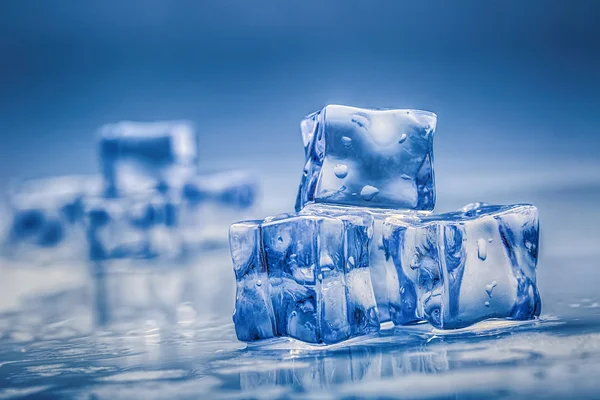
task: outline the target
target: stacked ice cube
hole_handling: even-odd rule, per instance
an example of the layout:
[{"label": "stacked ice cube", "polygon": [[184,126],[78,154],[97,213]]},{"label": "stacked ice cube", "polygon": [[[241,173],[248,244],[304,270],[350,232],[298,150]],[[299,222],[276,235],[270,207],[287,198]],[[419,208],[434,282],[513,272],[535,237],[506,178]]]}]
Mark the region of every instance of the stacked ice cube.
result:
[{"label": "stacked ice cube", "polygon": [[[433,163],[433,139],[437,117],[433,113],[416,110],[378,110],[329,105],[300,122],[306,159],[296,203],[296,213],[258,221],[243,221],[230,227],[230,244],[237,282],[236,308],[234,318],[238,339],[247,341],[283,336],[314,343],[332,343],[378,331],[379,323],[390,320],[399,325],[426,321],[439,328],[463,327],[487,318],[530,319],[540,314],[540,302],[535,275],[538,241],[537,209],[530,205],[497,206],[475,203],[456,213],[432,215],[436,197]],[[360,278],[350,275],[357,267]],[[357,227],[362,227],[365,234],[356,234]]]}]

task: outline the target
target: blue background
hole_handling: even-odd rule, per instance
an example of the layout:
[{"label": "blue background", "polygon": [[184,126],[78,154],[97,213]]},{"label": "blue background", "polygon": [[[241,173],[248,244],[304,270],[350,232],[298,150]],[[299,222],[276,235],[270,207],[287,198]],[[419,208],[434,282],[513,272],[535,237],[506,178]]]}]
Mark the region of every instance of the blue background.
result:
[{"label": "blue background", "polygon": [[436,148],[438,181],[442,180],[446,171],[457,172],[572,168],[597,162],[600,143],[598,132],[600,117],[600,40],[599,7],[595,1],[445,1],[411,2],[318,1],[284,2],[134,0],[59,2],[5,1],[0,7],[0,184],[12,177],[31,177],[79,172],[95,173],[97,166],[94,132],[99,125],[124,119],[151,120],[188,118],[196,122],[200,133],[202,165],[206,168],[228,166],[252,166],[266,174],[275,171],[298,181],[303,157],[298,122],[302,116],[329,103],[374,107],[422,108],[439,114]]}]

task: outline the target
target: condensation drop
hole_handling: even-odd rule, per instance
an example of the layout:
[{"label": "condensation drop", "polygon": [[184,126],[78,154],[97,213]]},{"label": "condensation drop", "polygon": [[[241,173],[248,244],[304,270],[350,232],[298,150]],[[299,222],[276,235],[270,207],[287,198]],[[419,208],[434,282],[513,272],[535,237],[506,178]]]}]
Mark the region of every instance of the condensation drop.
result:
[{"label": "condensation drop", "polygon": [[485,301],[484,304],[486,307],[489,307],[490,305],[489,301]]},{"label": "condensation drop", "polygon": [[262,282],[260,279],[256,281],[256,286],[258,286],[258,287],[262,286]]},{"label": "condensation drop", "polygon": [[346,147],[350,147],[352,144],[352,139],[346,136],[343,136],[341,139],[342,144]]},{"label": "condensation drop", "polygon": [[406,141],[407,137],[406,133],[402,134],[398,141],[399,144],[401,144]]},{"label": "condensation drop", "polygon": [[492,243],[493,241],[492,237],[491,239],[490,237],[488,240],[488,243]]},{"label": "condensation drop", "polygon": [[379,191],[376,187],[369,185],[365,185],[362,189],[360,193],[360,194],[363,199],[363,200],[368,201],[372,200],[379,192]]},{"label": "condensation drop", "polygon": [[348,173],[348,168],[346,165],[342,164],[339,164],[335,166],[333,170],[335,174],[338,178],[342,179],[346,177]]},{"label": "condensation drop", "polygon": [[481,260],[485,260],[487,257],[487,245],[485,240],[483,239],[478,239],[477,244],[478,256]]},{"label": "condensation drop", "polygon": [[487,293],[490,298],[492,297],[492,293],[493,289],[497,286],[497,282],[496,281],[492,281],[492,283],[487,285],[485,289]]}]

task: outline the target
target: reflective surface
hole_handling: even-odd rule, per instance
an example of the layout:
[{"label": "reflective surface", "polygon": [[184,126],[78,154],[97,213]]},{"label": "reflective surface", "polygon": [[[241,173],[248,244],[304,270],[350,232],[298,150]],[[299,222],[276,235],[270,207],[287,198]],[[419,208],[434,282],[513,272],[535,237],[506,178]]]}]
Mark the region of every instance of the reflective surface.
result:
[{"label": "reflective surface", "polygon": [[[474,197],[470,190],[475,187],[493,202],[508,203],[520,200],[535,203],[540,211],[541,236],[538,281],[544,306],[539,322],[488,322],[458,331],[435,331],[428,324],[401,328],[386,327],[379,336],[358,339],[328,347],[311,346],[282,340],[249,346],[236,340],[231,316],[235,297],[235,278],[227,249],[209,251],[186,268],[173,268],[169,276],[148,274],[142,266],[126,275],[112,275],[120,285],[108,285],[102,294],[88,265],[39,266],[2,262],[0,299],[3,312],[0,322],[0,398],[31,396],[97,398],[397,398],[565,397],[596,398],[600,368],[600,297],[596,289],[599,278],[597,241],[600,215],[593,206],[600,198],[600,179],[592,175],[575,181],[567,179],[547,185],[542,171],[532,175],[527,185],[506,171],[487,184],[474,174],[441,182],[442,211],[456,209]],[[113,314],[114,307],[133,304],[147,310],[142,321],[123,325],[121,316]],[[287,208],[290,201],[272,202],[260,215]],[[163,320],[151,312],[159,305],[173,312]],[[103,311],[113,322],[99,326],[102,300],[108,305]],[[508,180],[516,190],[499,190],[497,184]],[[266,180],[266,185],[288,190],[282,183]],[[130,284],[137,288],[137,293],[127,289]]]}]

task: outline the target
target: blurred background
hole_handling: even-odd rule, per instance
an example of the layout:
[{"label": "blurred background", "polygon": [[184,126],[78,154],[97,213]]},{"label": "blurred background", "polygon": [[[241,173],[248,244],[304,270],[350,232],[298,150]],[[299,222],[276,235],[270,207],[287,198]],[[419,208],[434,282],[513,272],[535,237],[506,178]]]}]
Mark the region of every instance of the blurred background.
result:
[{"label": "blurred background", "polygon": [[[598,321],[597,292],[600,227],[600,95],[600,5],[595,1],[376,1],[279,2],[130,0],[61,2],[3,1],[0,7],[0,193],[4,194],[10,180],[98,172],[97,128],[103,124],[124,120],[147,121],[188,119],[195,124],[199,137],[200,170],[241,169],[251,171],[260,180],[262,201],[252,217],[292,210],[303,165],[303,150],[298,123],[303,116],[330,103],[369,107],[429,109],[439,115],[435,143],[435,168],[438,204],[436,211],[447,211],[478,200],[494,203],[532,202],[540,208],[542,238],[538,276],[545,314],[567,320],[583,317]],[[0,258],[0,309],[12,313],[37,294],[52,293],[54,282],[68,282],[72,290],[88,279],[88,269],[79,276],[70,269],[48,269],[27,274]],[[211,278],[197,271],[210,300],[228,321],[233,304],[234,281],[227,250],[217,254]]]}]

